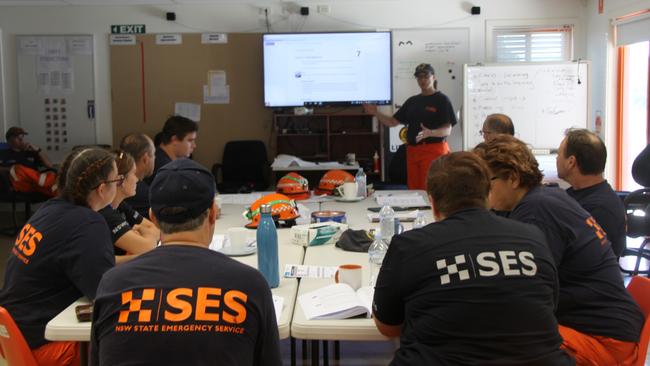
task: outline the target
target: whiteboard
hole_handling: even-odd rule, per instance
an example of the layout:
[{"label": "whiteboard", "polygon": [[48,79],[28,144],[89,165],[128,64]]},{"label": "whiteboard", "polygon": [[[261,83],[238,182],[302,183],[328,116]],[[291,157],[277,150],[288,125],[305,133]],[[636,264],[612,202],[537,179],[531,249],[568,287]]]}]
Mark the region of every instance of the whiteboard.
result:
[{"label": "whiteboard", "polygon": [[[438,28],[436,29],[416,29],[394,30],[392,34],[393,69],[393,112],[397,111],[403,102],[409,97],[421,93],[413,74],[415,67],[421,63],[429,63],[434,67],[435,75],[438,82],[438,90],[448,96],[456,113],[460,110],[463,92],[462,73],[464,64],[470,62],[469,39],[469,28]],[[448,141],[452,151],[462,149],[462,136],[460,123],[453,128],[452,133]],[[388,148],[387,152],[394,153],[402,142],[399,138],[399,132],[403,126],[390,128]]]},{"label": "whiteboard", "polygon": [[463,109],[464,123],[463,148],[468,150],[483,141],[480,131],[487,115],[494,113],[504,113],[512,118],[515,128],[515,136],[536,149],[557,149],[564,136],[565,129],[573,127],[586,128],[589,120],[590,100],[590,64],[587,60],[579,62],[512,64],[464,65],[464,88]]}]

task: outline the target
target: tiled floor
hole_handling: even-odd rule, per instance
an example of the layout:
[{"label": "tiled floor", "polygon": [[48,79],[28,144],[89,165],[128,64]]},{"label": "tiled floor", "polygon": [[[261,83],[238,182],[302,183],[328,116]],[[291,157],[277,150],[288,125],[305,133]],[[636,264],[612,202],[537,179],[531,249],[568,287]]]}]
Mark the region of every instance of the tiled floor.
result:
[{"label": "tiled floor", "polygon": [[[330,365],[365,366],[386,365],[391,360],[392,354],[396,346],[393,342],[341,342],[341,357],[340,361],[334,361],[332,355],[330,358]],[[4,282],[4,267],[12,246],[13,238],[6,236],[0,235],[0,283]],[[287,339],[281,342],[281,349],[284,361],[284,365],[290,365],[290,343]],[[297,347],[298,365],[311,365],[309,360],[303,363],[301,359],[302,347],[302,342],[298,341],[296,343]],[[634,258],[623,258],[622,265],[626,268],[633,268],[634,264]],[[628,246],[639,246],[642,240],[636,239],[628,239]],[[0,212],[0,226],[4,226],[4,224],[9,222],[8,218]],[[650,366],[650,355],[646,360],[645,366]],[[0,366],[6,366],[4,360],[0,358]],[[647,268],[648,263],[642,263],[642,268]],[[330,356],[333,348],[332,342],[330,342]]]}]

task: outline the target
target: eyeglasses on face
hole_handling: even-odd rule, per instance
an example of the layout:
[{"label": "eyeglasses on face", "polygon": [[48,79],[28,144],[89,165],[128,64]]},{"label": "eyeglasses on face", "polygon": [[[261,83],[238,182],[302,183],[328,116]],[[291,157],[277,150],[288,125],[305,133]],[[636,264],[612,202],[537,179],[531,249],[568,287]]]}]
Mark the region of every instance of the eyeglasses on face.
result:
[{"label": "eyeglasses on face", "polygon": [[102,184],[117,183],[118,186],[121,186],[125,179],[125,175],[119,175],[114,179],[110,180],[106,180],[101,182],[95,187],[92,189],[95,189],[99,187]]},{"label": "eyeglasses on face", "polygon": [[492,134],[492,132],[483,130],[480,130],[479,133],[481,136],[484,136]]}]

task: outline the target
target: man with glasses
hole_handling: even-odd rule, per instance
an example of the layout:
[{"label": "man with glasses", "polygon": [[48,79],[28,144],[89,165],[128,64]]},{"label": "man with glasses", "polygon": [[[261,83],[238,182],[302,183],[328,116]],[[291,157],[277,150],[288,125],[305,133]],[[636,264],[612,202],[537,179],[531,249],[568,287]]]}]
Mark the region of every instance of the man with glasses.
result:
[{"label": "man with glasses", "polygon": [[430,64],[422,63],[416,67],[414,75],[421,90],[420,94],[408,98],[396,113],[392,116],[379,112],[376,105],[364,104],[365,112],[374,116],[383,124],[389,128],[401,124],[407,125],[407,184],[409,189],[425,189],[427,172],[432,161],[443,155],[448,154],[450,150],[446,140],[451,133],[451,129],[457,122],[453,107],[448,97],[437,89],[437,82],[433,68]]},{"label": "man with glasses", "polygon": [[489,141],[492,138],[500,134],[506,134],[514,136],[514,125],[510,117],[504,114],[499,113],[495,113],[487,116],[483,124],[482,128],[479,132],[483,137],[485,142]]}]

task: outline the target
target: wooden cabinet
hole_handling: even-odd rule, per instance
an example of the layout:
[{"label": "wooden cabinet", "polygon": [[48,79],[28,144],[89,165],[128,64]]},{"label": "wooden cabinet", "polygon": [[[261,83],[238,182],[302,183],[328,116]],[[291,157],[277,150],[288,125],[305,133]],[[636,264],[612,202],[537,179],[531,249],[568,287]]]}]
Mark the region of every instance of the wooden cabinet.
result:
[{"label": "wooden cabinet", "polygon": [[383,138],[383,129],[379,122],[370,115],[364,114],[315,114],[309,115],[275,114],[274,119],[274,126],[276,137],[277,154],[284,154],[295,155],[302,159],[310,161],[344,161],[348,153],[354,153],[357,160],[368,174],[372,169],[373,156],[376,152],[381,155]]}]

